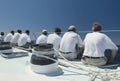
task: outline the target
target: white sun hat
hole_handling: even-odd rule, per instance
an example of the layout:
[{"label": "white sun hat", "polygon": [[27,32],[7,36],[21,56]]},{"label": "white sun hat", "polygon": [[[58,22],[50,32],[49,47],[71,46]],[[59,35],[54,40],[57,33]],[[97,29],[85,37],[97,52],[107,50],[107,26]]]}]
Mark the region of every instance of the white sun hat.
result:
[{"label": "white sun hat", "polygon": [[42,33],[46,32],[48,31],[44,29],[43,28]]},{"label": "white sun hat", "polygon": [[70,25],[68,29],[68,30],[72,30],[76,28],[74,25]]}]

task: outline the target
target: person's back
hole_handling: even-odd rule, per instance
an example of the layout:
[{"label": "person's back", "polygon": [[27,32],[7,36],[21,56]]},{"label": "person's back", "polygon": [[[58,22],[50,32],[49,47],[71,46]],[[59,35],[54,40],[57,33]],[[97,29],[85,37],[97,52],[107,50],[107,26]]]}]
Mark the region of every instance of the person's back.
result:
[{"label": "person's back", "polygon": [[[100,32],[101,30],[101,26],[99,24],[95,23],[93,26],[93,31],[92,33],[88,33],[85,37],[84,42],[84,51],[83,55],[84,59],[82,60],[84,64],[85,63],[98,66],[103,65],[107,63],[107,58],[106,58],[104,53],[106,49],[116,50],[118,49],[117,47],[108,36]],[[116,53],[112,54],[113,57],[109,58],[111,59],[110,62],[112,61],[115,56]]]},{"label": "person's back", "polygon": [[[106,35],[102,33],[96,32],[92,32],[94,33],[88,33],[86,36],[85,41],[84,39],[85,44],[85,48],[84,55],[86,55],[86,54],[90,56],[97,57],[95,56],[99,57],[103,57],[104,56],[104,52],[106,48],[107,42],[106,38],[105,40],[106,36]],[[102,49],[101,50],[101,48],[102,48]]]},{"label": "person's back", "polygon": [[79,40],[78,36],[79,38],[78,34],[75,33],[71,31],[69,32],[67,32],[63,35],[60,46],[60,50],[66,52],[75,52],[76,50],[76,43],[77,45]]},{"label": "person's back", "polygon": [[47,33],[48,35],[47,30],[42,30],[42,34],[37,38],[36,43],[37,44],[46,43],[47,41]]},{"label": "person's back", "polygon": [[[76,32],[75,34],[76,30],[74,26],[70,26],[68,29],[68,32],[65,33],[62,38],[61,41],[60,45],[60,49],[59,49],[61,53],[64,53],[62,54],[66,56],[63,57],[67,57],[65,58],[72,60],[76,58],[77,58],[77,54],[80,47],[82,47],[82,41],[80,35],[79,36]],[[69,53],[70,53],[70,54],[69,55]],[[73,55],[73,56],[72,57],[72,55]]]},{"label": "person's back", "polygon": [[16,32],[11,40],[11,43],[18,43],[18,38],[19,40],[20,34],[23,32],[21,30],[17,30],[17,32]]},{"label": "person's back", "polygon": [[61,37],[59,36],[61,33],[61,29],[59,28],[55,28],[55,29],[54,33],[48,35],[47,42],[48,43],[53,44],[53,47],[57,50],[59,50],[61,39]]},{"label": "person's back", "polygon": [[31,41],[29,34],[29,31],[27,29],[26,32],[21,34],[18,40],[18,46],[23,46],[27,43],[30,43]]},{"label": "person's back", "polygon": [[12,31],[6,35],[4,39],[4,42],[10,42],[14,34],[14,31]]}]

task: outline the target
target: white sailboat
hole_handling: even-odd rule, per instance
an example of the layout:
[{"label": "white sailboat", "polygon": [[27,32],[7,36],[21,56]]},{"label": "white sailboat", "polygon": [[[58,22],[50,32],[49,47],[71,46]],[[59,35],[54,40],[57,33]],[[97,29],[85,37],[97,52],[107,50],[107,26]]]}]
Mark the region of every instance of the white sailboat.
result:
[{"label": "white sailboat", "polygon": [[[0,81],[36,81],[120,81],[120,69],[119,64],[108,65],[100,67],[93,66],[89,65],[85,65],[79,60],[69,61],[63,57],[62,59],[56,59],[50,56],[45,55],[43,54],[47,54],[47,53],[52,55],[53,52],[51,50],[43,51],[35,51],[35,49],[34,48],[32,53],[18,48],[12,48],[12,52],[10,53],[14,53],[12,58],[7,55],[5,57],[2,52],[1,50],[0,57]],[[49,61],[45,62],[46,58],[47,60],[51,60],[53,61],[49,63],[47,62]],[[43,62],[36,64],[38,60],[39,62],[40,60],[43,61]],[[32,58],[33,55],[36,55],[36,57]],[[19,57],[20,58],[15,58],[17,57]],[[59,55],[61,55],[60,52]],[[15,57],[14,56],[15,54]],[[41,58],[38,58],[39,57]],[[45,59],[42,59],[43,58]],[[47,64],[44,64],[45,63]]]}]

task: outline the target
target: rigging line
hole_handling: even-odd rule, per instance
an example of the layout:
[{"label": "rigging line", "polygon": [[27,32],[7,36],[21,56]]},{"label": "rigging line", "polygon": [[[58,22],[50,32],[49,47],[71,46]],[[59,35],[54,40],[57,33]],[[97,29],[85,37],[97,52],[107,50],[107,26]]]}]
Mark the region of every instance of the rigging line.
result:
[{"label": "rigging line", "polygon": [[[102,30],[102,32],[120,32],[120,30]],[[84,33],[91,32],[93,31],[77,31],[80,33]]]},{"label": "rigging line", "polygon": [[[120,30],[102,30],[102,32],[120,32]],[[91,32],[93,31],[76,31],[79,33],[86,33]],[[62,34],[68,31],[63,31],[65,32],[61,32]],[[54,32],[48,32],[50,34]],[[35,32],[38,33],[40,32]]]}]

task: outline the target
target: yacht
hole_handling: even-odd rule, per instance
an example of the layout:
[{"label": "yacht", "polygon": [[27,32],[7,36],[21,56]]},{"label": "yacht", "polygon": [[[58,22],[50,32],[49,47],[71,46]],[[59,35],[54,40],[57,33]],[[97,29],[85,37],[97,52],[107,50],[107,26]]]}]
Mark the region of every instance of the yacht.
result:
[{"label": "yacht", "polygon": [[[82,63],[79,59],[76,59],[72,61],[70,61],[61,56],[60,52],[54,49],[52,49],[52,45],[48,44],[47,45],[47,46],[43,44],[41,45],[36,45],[32,47],[34,48],[28,48],[22,49],[18,47],[9,47],[8,45],[4,44],[3,45],[5,46],[1,46],[0,49],[0,81],[120,81],[120,70],[119,63],[117,63],[110,65],[106,65],[99,67],[90,65],[86,65]],[[62,59],[57,58],[57,57],[54,53],[54,51],[58,52]],[[30,51],[27,50],[32,50],[32,52]]]}]

